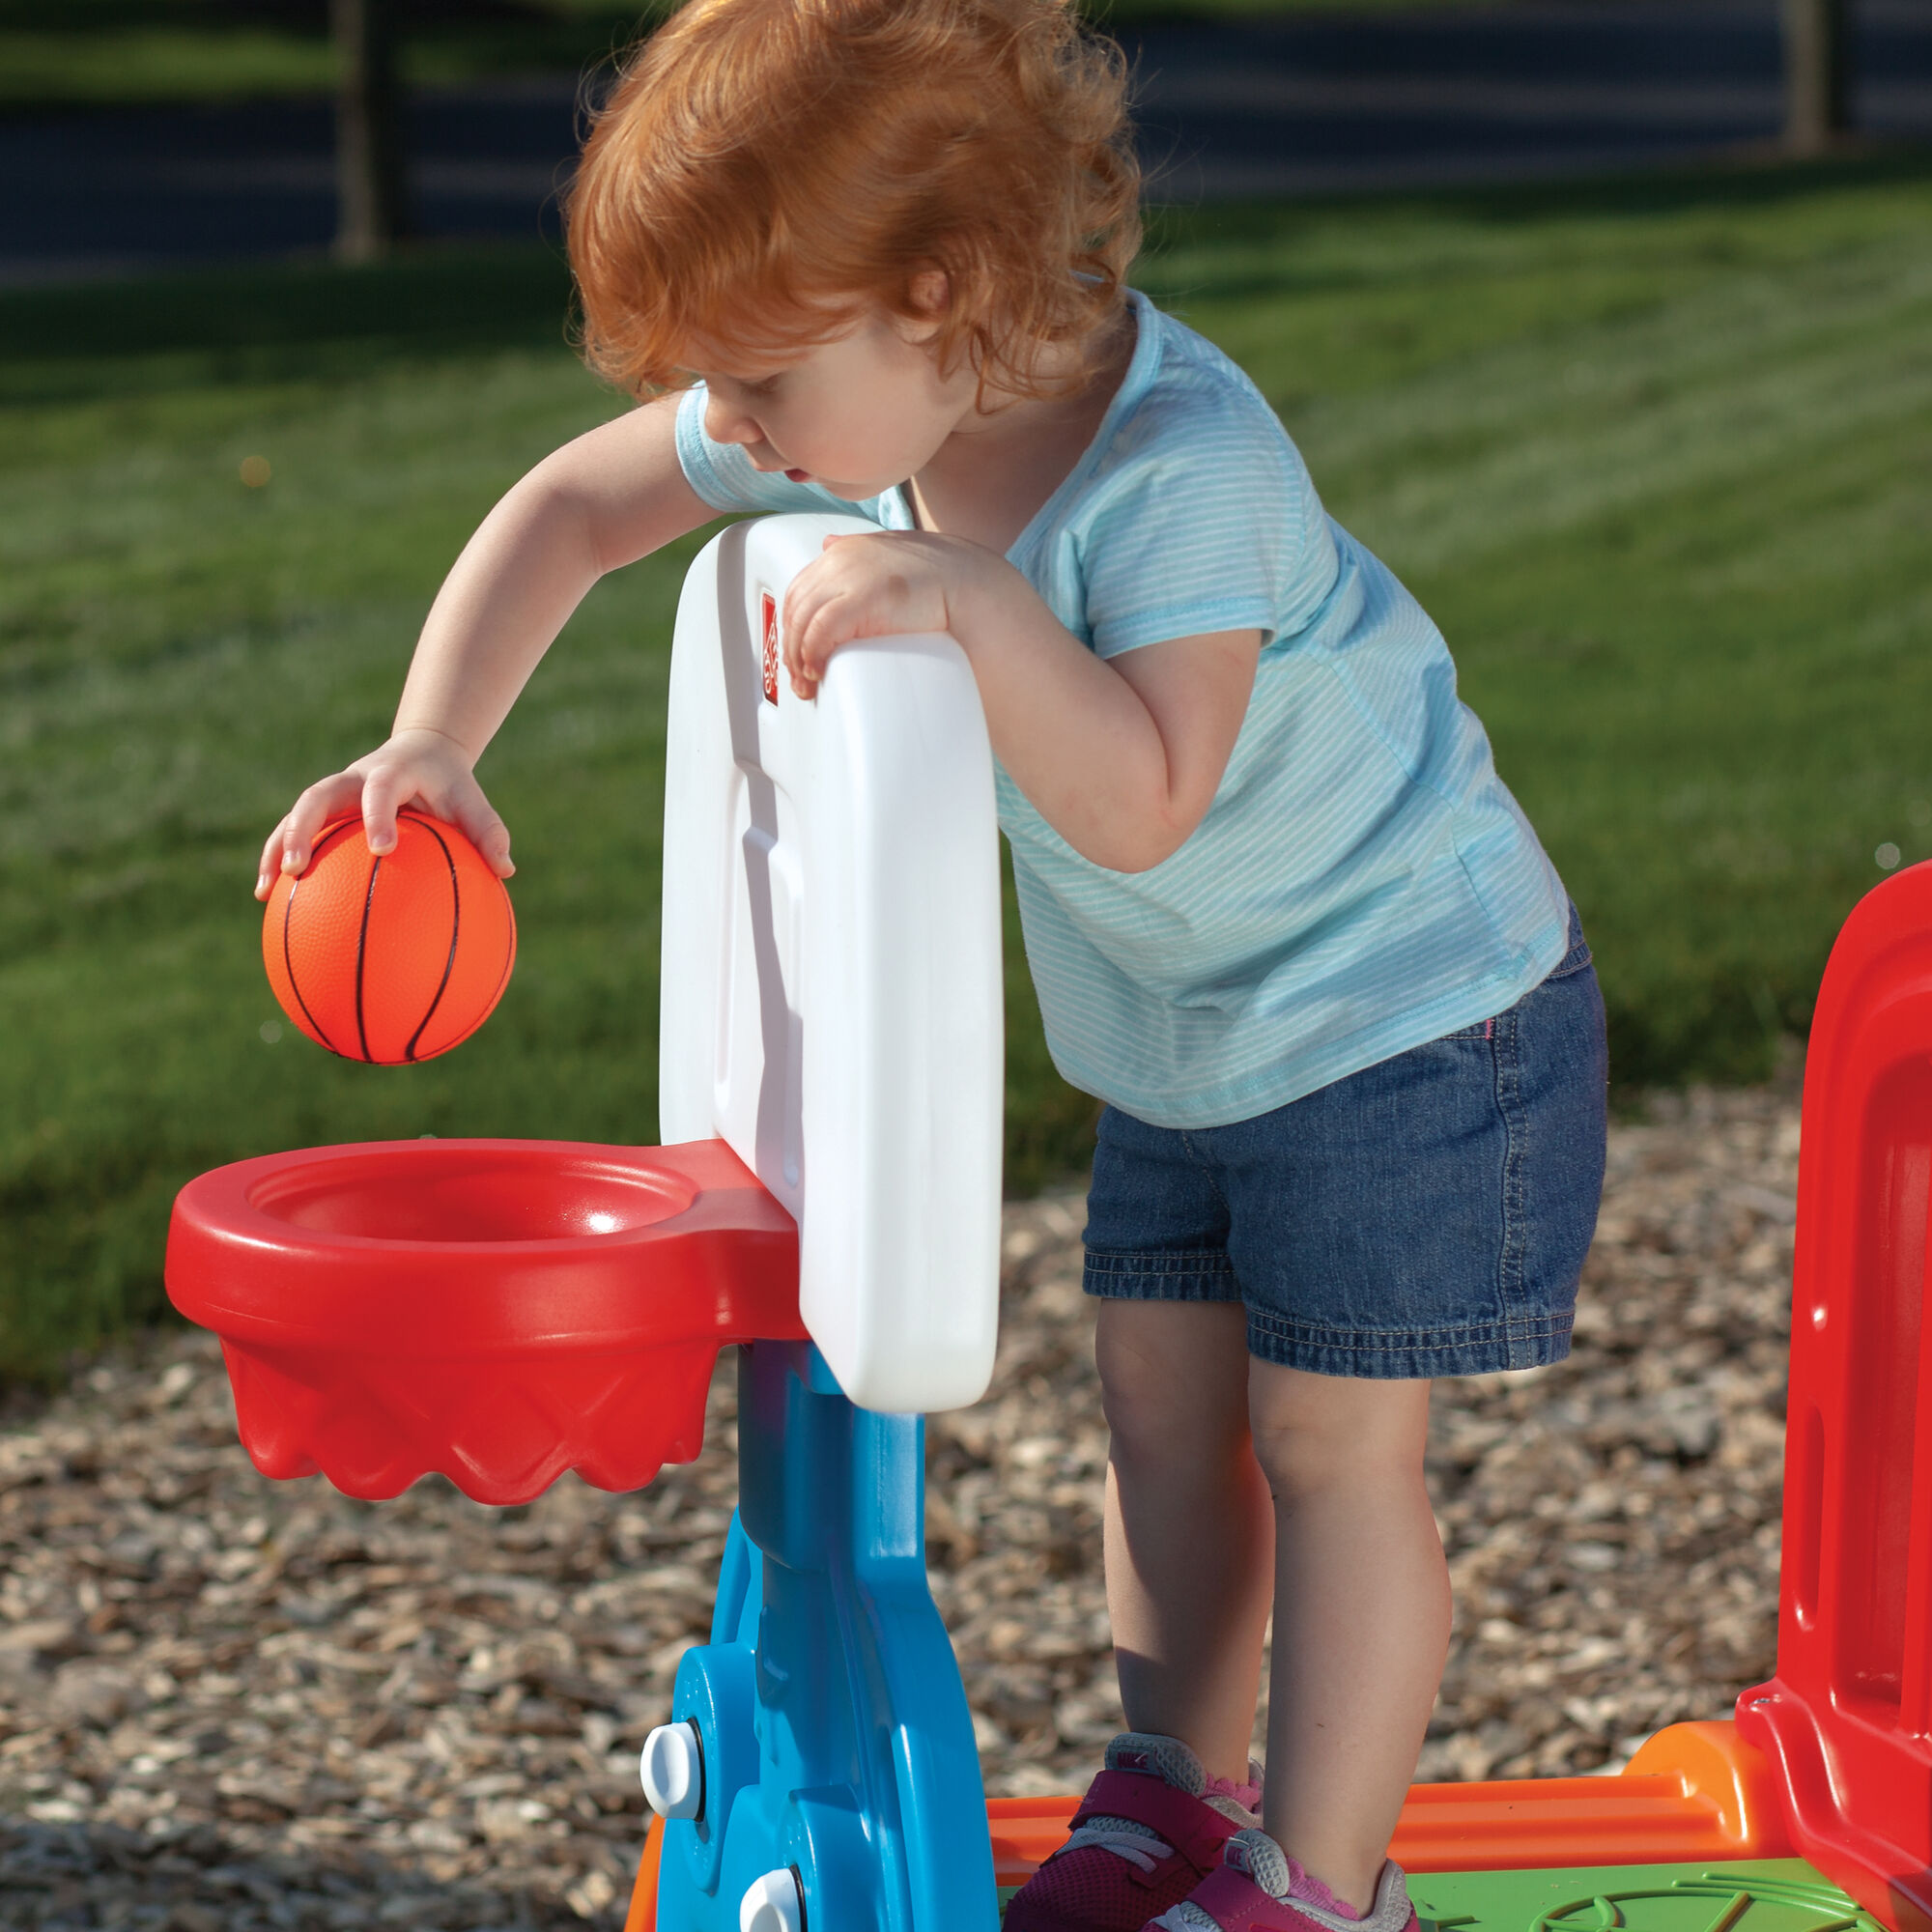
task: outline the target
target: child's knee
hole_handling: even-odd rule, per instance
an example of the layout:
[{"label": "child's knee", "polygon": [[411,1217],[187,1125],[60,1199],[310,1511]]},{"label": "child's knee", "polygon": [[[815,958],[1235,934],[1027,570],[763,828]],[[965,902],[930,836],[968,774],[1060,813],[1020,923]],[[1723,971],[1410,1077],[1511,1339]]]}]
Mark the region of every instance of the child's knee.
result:
[{"label": "child's knee", "polygon": [[1251,1378],[1248,1415],[1255,1456],[1278,1499],[1307,1497],[1341,1489],[1403,1492],[1422,1485],[1427,1439],[1429,1383],[1316,1376],[1256,1361]]},{"label": "child's knee", "polygon": [[1197,1455],[1221,1456],[1247,1435],[1245,1322],[1239,1304],[1103,1302],[1096,1329],[1095,1354],[1101,1384],[1103,1407],[1118,1458],[1159,1457],[1170,1462]]}]

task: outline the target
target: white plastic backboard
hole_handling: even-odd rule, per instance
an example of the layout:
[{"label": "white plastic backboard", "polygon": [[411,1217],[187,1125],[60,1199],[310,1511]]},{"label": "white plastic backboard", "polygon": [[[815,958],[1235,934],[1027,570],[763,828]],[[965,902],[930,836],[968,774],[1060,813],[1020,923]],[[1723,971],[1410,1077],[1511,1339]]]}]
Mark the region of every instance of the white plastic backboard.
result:
[{"label": "white plastic backboard", "polygon": [[660,1082],[662,1141],[724,1137],[800,1223],[802,1318],[846,1394],[864,1407],[901,1412],[939,1410],[977,1401],[990,1378],[996,1336],[1004,1054],[998,856],[991,754],[974,678],[958,644],[940,634],[860,640],[834,653],[815,699],[795,697],[778,660],[778,624],[789,581],[821,554],[825,535],[875,527],[838,515],[786,515],[730,527],[704,549],[688,575],[678,610],[670,684],[665,834]]}]

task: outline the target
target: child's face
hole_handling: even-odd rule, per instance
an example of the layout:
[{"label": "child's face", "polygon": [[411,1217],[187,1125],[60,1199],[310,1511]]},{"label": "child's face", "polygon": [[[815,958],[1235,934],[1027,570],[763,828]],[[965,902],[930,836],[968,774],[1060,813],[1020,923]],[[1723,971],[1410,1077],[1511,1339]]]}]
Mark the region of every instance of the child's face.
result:
[{"label": "child's face", "polygon": [[873,309],[849,331],[786,361],[744,362],[693,351],[709,392],[703,425],[714,441],[741,444],[756,469],[814,482],[850,500],[873,497],[917,475],[974,408],[977,384],[969,368],[943,379],[925,343],[931,332]]}]

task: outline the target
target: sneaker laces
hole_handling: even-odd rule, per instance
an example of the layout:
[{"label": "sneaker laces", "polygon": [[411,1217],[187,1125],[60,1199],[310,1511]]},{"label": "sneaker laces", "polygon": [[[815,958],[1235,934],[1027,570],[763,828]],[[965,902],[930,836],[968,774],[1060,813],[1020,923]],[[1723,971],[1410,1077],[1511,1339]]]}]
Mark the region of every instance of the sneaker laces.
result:
[{"label": "sneaker laces", "polygon": [[1153,1871],[1158,1861],[1173,1855],[1173,1847],[1148,1827],[1122,1817],[1102,1816],[1092,1819],[1072,1833],[1054,1857],[1094,1846],[1130,1861],[1145,1873]]},{"label": "sneaker laces", "polygon": [[[1259,1818],[1225,1791],[1213,1792],[1194,1752],[1179,1740],[1156,1734],[1123,1733],[1110,1743],[1105,1760],[1108,1770],[1128,1770],[1159,1778],[1161,1782],[1199,1799],[1238,1826],[1257,1825]],[[1145,1873],[1151,1873],[1160,1861],[1174,1856],[1174,1848],[1153,1828],[1132,1818],[1103,1814],[1088,1820],[1070,1834],[1053,1857],[1092,1847],[1122,1858]],[[1261,1767],[1251,1761],[1247,1767],[1250,1784],[1260,1784]]]}]

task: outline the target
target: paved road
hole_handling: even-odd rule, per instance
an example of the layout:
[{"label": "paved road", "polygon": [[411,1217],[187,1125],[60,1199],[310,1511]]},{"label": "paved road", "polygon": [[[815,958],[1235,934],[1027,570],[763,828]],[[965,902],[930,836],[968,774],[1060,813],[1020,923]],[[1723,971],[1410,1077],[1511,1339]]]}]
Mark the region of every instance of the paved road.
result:
[{"label": "paved road", "polygon": [[[1776,136],[1782,120],[1782,65],[1776,0],[1546,0],[1472,14],[1309,17],[1147,40],[1144,135],[1151,161],[1167,158],[1175,189],[1201,198],[1328,192],[1515,179],[1622,168],[1691,158]],[[1854,0],[1856,125],[1871,135],[1932,138],[1932,0]]]},{"label": "paved road", "polygon": [[[1348,191],[1594,172],[1693,158],[1776,135],[1781,109],[1776,0],[1534,0],[1468,14],[1297,15],[1271,22],[1149,32],[1129,43],[1140,74],[1144,147],[1167,195],[1183,200]],[[0,282],[37,281],[192,260],[272,255],[325,247],[334,225],[330,117],[324,102],[279,102],[201,108],[20,113],[0,119]],[[554,234],[554,194],[574,153],[575,89],[566,78],[416,96],[410,104],[412,177],[420,227],[434,237]],[[1932,0],[1854,0],[1857,124],[1867,133],[1932,140]]]}]

